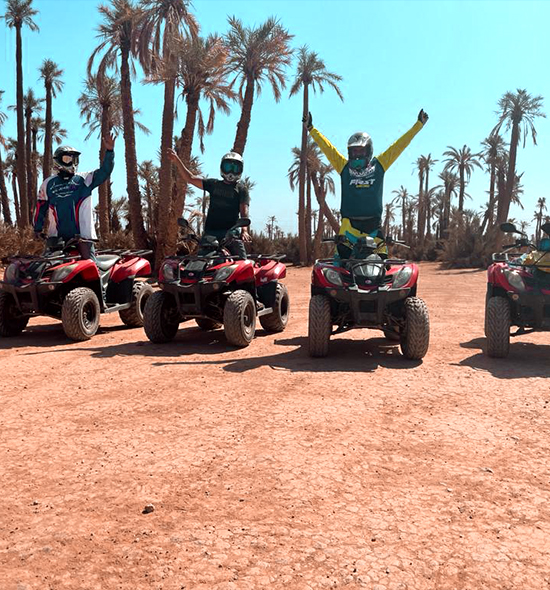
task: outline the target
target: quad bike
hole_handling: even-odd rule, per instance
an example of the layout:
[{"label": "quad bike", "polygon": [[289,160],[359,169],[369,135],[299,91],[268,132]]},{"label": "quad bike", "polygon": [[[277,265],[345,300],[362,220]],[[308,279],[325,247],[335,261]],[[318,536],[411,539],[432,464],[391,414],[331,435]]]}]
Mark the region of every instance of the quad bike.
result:
[{"label": "quad bike", "polygon": [[[144,314],[144,328],[147,336],[152,342],[159,343],[170,341],[175,337],[181,322],[193,319],[202,330],[215,330],[223,326],[228,343],[240,347],[248,346],[254,337],[257,317],[265,331],[280,332],[286,328],[289,311],[289,298],[286,286],[278,281],[286,276],[286,267],[280,260],[285,256],[250,256],[247,260],[231,254],[227,248],[232,240],[240,235],[240,228],[250,225],[250,219],[241,218],[226,234],[220,242],[209,235],[200,240],[196,235],[189,233],[200,247],[199,255],[180,255],[166,258],[159,271],[159,290],[148,300]],[[178,224],[189,229],[188,222],[180,217]]]},{"label": "quad bike", "polygon": [[429,344],[429,315],[424,301],[416,296],[419,270],[417,265],[406,260],[384,258],[386,254],[379,254],[384,244],[395,244],[407,247],[401,242],[387,238],[378,243],[371,236],[361,238],[352,246],[343,235],[322,241],[341,243],[351,249],[350,259],[341,259],[337,264],[334,258],[317,260],[313,268],[308,330],[309,354],[313,357],[324,357],[328,355],[330,336],[356,328],[381,329],[389,340],[399,340],[402,353],[407,359],[422,359],[427,352]]},{"label": "quad bike", "polygon": [[[525,234],[517,229],[512,223],[502,223],[499,228],[506,233],[515,233],[520,235],[514,244],[506,245],[503,251],[492,255],[493,262],[488,269],[488,277],[485,318],[485,332],[487,340],[487,353],[489,357],[504,358],[509,354],[510,337],[531,333],[537,331],[550,331],[550,238],[542,238],[538,244],[531,243]],[[550,223],[546,222],[541,228],[545,234],[550,235]],[[529,253],[518,252],[519,247],[528,249]],[[511,326],[517,326],[517,331],[511,333]]]},{"label": "quad bike", "polygon": [[98,252],[96,260],[82,259],[77,249],[78,242],[92,242],[76,236],[66,242],[51,238],[44,254],[39,256],[12,256],[6,260],[9,264],[0,283],[0,336],[16,336],[25,329],[30,317],[44,315],[61,320],[66,335],[72,340],[83,341],[90,339],[98,330],[101,313],[119,312],[122,322],[131,327],[143,326],[143,311],[146,302],[153,290],[150,284],[137,278],[145,278],[151,274],[150,262],[142,257],[152,253],[148,250],[106,250]]}]

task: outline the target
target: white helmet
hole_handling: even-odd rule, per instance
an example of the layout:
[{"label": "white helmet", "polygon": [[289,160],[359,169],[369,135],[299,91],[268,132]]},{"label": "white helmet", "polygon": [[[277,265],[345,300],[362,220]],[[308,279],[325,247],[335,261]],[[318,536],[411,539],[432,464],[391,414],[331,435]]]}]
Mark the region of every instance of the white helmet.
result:
[{"label": "white helmet", "polygon": [[348,156],[350,161],[354,160],[359,164],[362,159],[366,161],[364,166],[356,166],[359,167],[366,167],[372,158],[373,154],[373,143],[369,134],[365,132],[356,132],[348,139]]},{"label": "white helmet", "polygon": [[222,158],[220,168],[221,174],[224,180],[231,183],[239,181],[243,172],[244,166],[244,162],[242,156],[235,152],[228,152]]},{"label": "white helmet", "polygon": [[67,146],[61,146],[54,151],[53,161],[54,167],[61,176],[71,177],[76,173],[78,166],[80,152],[74,148]]}]

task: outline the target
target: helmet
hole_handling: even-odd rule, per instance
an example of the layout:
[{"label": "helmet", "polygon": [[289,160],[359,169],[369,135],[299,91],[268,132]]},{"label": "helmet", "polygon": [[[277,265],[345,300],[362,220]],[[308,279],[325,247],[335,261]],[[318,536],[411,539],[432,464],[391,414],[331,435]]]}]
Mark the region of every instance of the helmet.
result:
[{"label": "helmet", "polygon": [[244,167],[244,162],[242,156],[235,152],[230,152],[225,154],[222,158],[220,166],[221,174],[224,180],[231,183],[240,180]]},{"label": "helmet", "polygon": [[75,174],[78,166],[79,156],[81,152],[69,146],[61,146],[55,150],[53,158],[55,168],[60,176],[69,177]]},{"label": "helmet", "polygon": [[373,145],[372,140],[369,134],[365,132],[356,132],[348,139],[348,154],[351,168],[365,168],[369,163],[373,155]]}]

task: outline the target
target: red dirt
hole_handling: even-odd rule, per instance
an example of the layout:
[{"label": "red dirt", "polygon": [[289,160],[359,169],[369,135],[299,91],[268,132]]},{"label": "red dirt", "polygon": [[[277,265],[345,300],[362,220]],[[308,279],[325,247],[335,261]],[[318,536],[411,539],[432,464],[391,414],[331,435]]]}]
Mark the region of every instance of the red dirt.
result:
[{"label": "red dirt", "polygon": [[[20,338],[0,340],[2,412],[0,416],[0,587],[4,590],[265,589],[368,588],[373,590],[450,589],[550,589],[549,336],[541,333],[513,341],[509,360],[490,360],[483,353],[484,271],[440,271],[436,265],[422,264],[420,290],[431,312],[432,344],[424,362],[405,361],[397,347],[372,331],[353,331],[334,338],[328,359],[309,359],[306,348],[309,269],[290,269],[288,280],[293,311],[287,332],[273,336],[260,331],[249,349],[229,349],[222,332],[205,333],[186,323],[172,344],[152,345],[140,329],[124,329],[117,317],[103,316],[101,333],[88,343],[68,343],[59,323],[39,317]],[[156,508],[150,514],[141,513],[149,502]]]}]

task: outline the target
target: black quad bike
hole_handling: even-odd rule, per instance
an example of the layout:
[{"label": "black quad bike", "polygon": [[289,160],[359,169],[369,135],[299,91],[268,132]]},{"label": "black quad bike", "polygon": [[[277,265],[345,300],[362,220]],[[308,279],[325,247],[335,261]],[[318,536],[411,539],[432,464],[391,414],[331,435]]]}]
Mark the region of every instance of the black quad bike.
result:
[{"label": "black quad bike", "polygon": [[[520,236],[514,243],[504,246],[504,251],[493,254],[493,262],[488,269],[488,276],[485,318],[485,332],[487,340],[487,355],[491,357],[503,358],[509,355],[510,336],[519,336],[537,331],[550,331],[550,238],[543,238],[536,244],[531,243],[525,234],[517,229],[513,223],[502,223],[499,228],[504,232],[517,234]],[[550,236],[550,223],[544,223],[541,228],[546,235]],[[519,252],[520,247],[527,249],[528,253]],[[511,332],[512,325],[517,327],[516,332]]]},{"label": "black quad bike", "polygon": [[143,311],[147,300],[154,290],[145,280],[151,274],[151,265],[144,257],[152,252],[148,250],[104,250],[97,253],[97,263],[88,259],[82,259],[77,249],[78,242],[92,242],[78,237],[66,241],[50,238],[44,254],[37,256],[12,256],[5,259],[8,264],[0,284],[0,336],[6,337],[19,335],[26,327],[30,317],[45,315],[61,320],[66,335],[72,340],[84,341],[89,339],[97,332],[101,313],[118,312],[123,323],[131,327],[143,326]]},{"label": "black quad bike", "polygon": [[148,300],[144,314],[144,327],[147,337],[154,343],[167,342],[174,338],[182,322],[193,318],[202,330],[215,330],[223,326],[228,342],[239,347],[248,346],[254,337],[257,317],[264,329],[270,332],[280,332],[286,328],[289,315],[289,298],[286,286],[279,281],[286,276],[286,267],[280,260],[285,256],[251,256],[245,259],[231,254],[227,248],[232,240],[240,235],[240,228],[250,225],[250,219],[241,218],[227,233],[221,242],[208,235],[201,240],[189,230],[189,223],[180,217],[178,224],[186,229],[186,234],[200,246],[199,254],[174,256],[165,259],[159,271],[159,290]]},{"label": "black quad bike", "polygon": [[[311,357],[324,357],[328,354],[330,336],[356,328],[369,328],[382,330],[388,339],[399,341],[402,353],[407,359],[422,359],[428,351],[430,330],[428,310],[423,300],[416,296],[419,270],[416,264],[400,259],[391,259],[377,253],[384,246],[384,241],[377,244],[373,237],[362,237],[353,245],[350,257],[336,263],[333,257],[316,261],[312,274],[311,294],[308,329],[309,353]],[[323,240],[350,246],[345,236],[337,236],[333,239]],[[406,246],[401,242],[386,238],[385,243]]]}]

